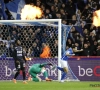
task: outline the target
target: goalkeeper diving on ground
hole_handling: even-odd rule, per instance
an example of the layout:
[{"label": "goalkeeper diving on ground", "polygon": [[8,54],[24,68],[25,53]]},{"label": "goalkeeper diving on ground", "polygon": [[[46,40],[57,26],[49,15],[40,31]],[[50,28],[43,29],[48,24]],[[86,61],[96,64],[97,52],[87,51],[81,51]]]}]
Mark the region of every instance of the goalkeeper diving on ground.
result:
[{"label": "goalkeeper diving on ground", "polygon": [[[48,78],[48,74],[45,68],[46,65],[53,65],[50,63],[45,63],[39,64],[41,63],[35,63],[37,64],[33,64],[29,69],[29,74],[31,75],[28,79],[29,81],[33,80],[31,81],[39,82],[43,80],[38,76],[38,74],[43,73],[43,77],[44,76],[46,81],[52,81],[52,79]],[[32,78],[31,79],[31,77],[32,77]]]}]

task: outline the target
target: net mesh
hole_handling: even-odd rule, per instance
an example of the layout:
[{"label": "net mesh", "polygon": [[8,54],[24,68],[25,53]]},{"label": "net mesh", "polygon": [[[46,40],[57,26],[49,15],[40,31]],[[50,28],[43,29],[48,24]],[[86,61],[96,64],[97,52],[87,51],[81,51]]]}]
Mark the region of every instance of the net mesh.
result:
[{"label": "net mesh", "polygon": [[[59,23],[53,24],[55,23],[37,23],[39,22],[33,23],[12,23],[8,22],[10,23],[1,23],[0,26],[0,74],[0,80],[11,80],[13,77],[12,72],[13,74],[14,66],[14,62],[12,58],[12,53],[11,51],[14,47],[15,42],[14,41],[18,39],[19,40],[21,41],[21,45],[23,46],[24,52],[28,53],[27,54],[27,56],[32,57],[32,60],[27,63],[27,67],[26,72],[28,72],[29,66],[33,64],[34,63],[39,63],[50,62],[57,65],[58,63],[58,26],[57,24]],[[58,74],[57,70],[53,71],[49,68],[51,67],[47,67],[47,69],[49,73],[49,75],[52,79],[57,80],[58,78]],[[72,79],[74,75],[71,70],[69,70],[68,75],[69,79]],[[63,27],[64,29],[61,30],[67,30],[66,25],[65,28]],[[66,38],[65,37],[63,41],[65,42]],[[21,79],[20,77],[19,79]]]},{"label": "net mesh", "polygon": [[[55,64],[59,63],[58,62],[57,57],[58,59],[58,26],[57,24],[49,23],[37,23],[39,22],[31,23],[12,23],[8,22],[10,23],[0,23],[0,80],[12,80],[13,76],[13,72],[15,69],[14,60],[13,62],[12,53],[11,51],[14,49],[15,41],[17,39],[21,41],[21,44],[24,50],[27,54],[27,56],[31,57],[32,59],[32,60],[27,62],[26,69],[26,73],[28,73],[29,66],[30,66],[34,63],[40,63],[49,62]],[[56,71],[52,71],[51,72],[50,67],[46,67],[47,71],[48,71],[49,77],[50,77],[57,80],[58,76],[57,73],[57,69]],[[22,80],[22,76],[19,76],[18,79]],[[44,78],[43,75],[39,75],[43,78]]]},{"label": "net mesh", "polygon": [[18,39],[22,42],[21,43],[25,50],[29,55],[29,56],[36,57],[40,57],[43,50],[43,47],[48,46],[48,47],[50,50],[50,57],[57,57],[58,55],[58,27],[54,26],[56,27],[50,26],[42,26],[38,25],[40,26],[32,25],[34,26],[30,25],[32,26],[27,25],[29,26],[24,25],[26,26],[12,25],[0,25],[0,56],[6,55],[7,57],[11,57],[10,49],[13,48],[14,41],[17,39]]}]

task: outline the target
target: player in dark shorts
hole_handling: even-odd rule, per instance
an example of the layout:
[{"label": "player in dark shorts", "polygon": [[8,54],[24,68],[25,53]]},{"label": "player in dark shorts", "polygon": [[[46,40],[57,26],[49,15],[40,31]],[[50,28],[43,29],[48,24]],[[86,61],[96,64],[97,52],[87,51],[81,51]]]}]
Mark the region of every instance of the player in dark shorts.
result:
[{"label": "player in dark shorts", "polygon": [[27,84],[25,83],[28,83],[24,80],[26,79],[25,66],[26,60],[25,59],[25,55],[23,51],[23,47],[21,46],[21,42],[18,40],[16,40],[15,43],[16,47],[15,45],[13,52],[13,57],[15,61],[16,72],[13,79],[13,82],[16,83],[16,79],[20,72],[21,69],[22,71],[23,79],[23,83]]}]

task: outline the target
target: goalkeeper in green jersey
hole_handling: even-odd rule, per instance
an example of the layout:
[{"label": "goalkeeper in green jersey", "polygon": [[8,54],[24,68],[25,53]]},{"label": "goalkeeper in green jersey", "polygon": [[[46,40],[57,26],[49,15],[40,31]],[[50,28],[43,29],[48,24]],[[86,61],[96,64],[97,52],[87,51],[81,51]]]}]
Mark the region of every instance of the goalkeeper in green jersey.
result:
[{"label": "goalkeeper in green jersey", "polygon": [[[51,81],[53,80],[48,78],[48,74],[45,68],[46,65],[53,65],[50,63],[41,63],[43,64],[38,63],[37,64],[33,64],[29,69],[29,74],[32,76],[28,78],[29,82],[31,80],[37,82],[42,81],[42,80],[38,75],[38,74],[43,73],[43,77],[44,76],[46,81]],[[32,78],[31,79],[31,77],[32,77]]]}]

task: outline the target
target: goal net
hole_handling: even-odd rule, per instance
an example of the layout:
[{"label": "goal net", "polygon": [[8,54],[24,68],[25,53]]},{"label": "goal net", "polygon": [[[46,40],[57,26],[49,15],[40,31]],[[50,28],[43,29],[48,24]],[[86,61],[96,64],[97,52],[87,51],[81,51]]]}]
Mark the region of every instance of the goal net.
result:
[{"label": "goal net", "polygon": [[[61,24],[61,20],[59,19],[42,19],[40,20],[33,20],[35,21],[29,20],[5,20],[0,21],[0,80],[10,80],[13,78],[13,74],[12,74],[15,69],[14,62],[11,51],[13,49],[14,45],[14,41],[17,39],[21,41],[21,45],[23,46],[24,50],[27,54],[28,56],[32,58],[32,60],[27,62],[26,73],[28,70],[29,66],[30,66],[35,63],[39,63],[50,62],[59,66],[60,66],[60,63],[61,55],[64,51],[65,46],[65,42],[68,34],[67,29],[69,32],[70,28],[66,26]],[[61,72],[56,70],[54,71],[51,70],[50,67],[46,67],[46,68],[48,72],[49,77],[55,80],[60,80],[61,74]],[[76,79],[76,78],[71,69],[70,67],[69,73],[68,75],[69,79]],[[21,76],[19,76],[18,79],[21,79]],[[43,76],[41,73],[41,78],[43,78]],[[62,35],[65,33],[66,32],[66,33],[66,35]],[[69,28],[69,30],[68,29]]]}]

